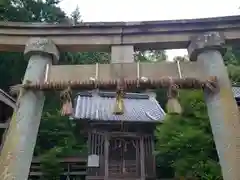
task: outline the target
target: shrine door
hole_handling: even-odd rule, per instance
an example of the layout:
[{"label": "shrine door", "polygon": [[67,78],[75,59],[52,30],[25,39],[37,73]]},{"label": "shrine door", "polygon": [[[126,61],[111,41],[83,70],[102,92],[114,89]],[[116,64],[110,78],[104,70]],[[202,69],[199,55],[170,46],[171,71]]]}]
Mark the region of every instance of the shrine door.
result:
[{"label": "shrine door", "polygon": [[140,161],[139,142],[139,138],[127,137],[119,138],[121,137],[114,137],[110,139],[109,144],[109,177],[130,178],[140,177]]}]

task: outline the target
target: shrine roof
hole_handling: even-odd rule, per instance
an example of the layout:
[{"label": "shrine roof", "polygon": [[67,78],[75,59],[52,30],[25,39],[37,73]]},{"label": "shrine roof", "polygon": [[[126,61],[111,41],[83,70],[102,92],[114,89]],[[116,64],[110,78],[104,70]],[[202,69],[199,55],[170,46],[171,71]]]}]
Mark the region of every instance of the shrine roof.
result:
[{"label": "shrine roof", "polygon": [[232,88],[233,94],[235,98],[240,98],[240,87],[237,86],[233,86]]},{"label": "shrine roof", "polygon": [[17,107],[16,106],[16,100],[4,91],[1,89],[0,90],[0,101],[9,106],[13,108]]},{"label": "shrine roof", "polygon": [[123,115],[113,115],[113,111],[115,103],[115,92],[100,92],[96,93],[86,92],[82,92],[77,95],[75,101],[75,112],[73,118],[76,119],[100,120],[105,121],[128,121],[135,122],[133,121],[140,122],[159,122],[163,121],[165,114],[164,110],[161,107],[153,95],[149,94],[130,93],[126,93],[124,98],[124,102],[125,110]]}]

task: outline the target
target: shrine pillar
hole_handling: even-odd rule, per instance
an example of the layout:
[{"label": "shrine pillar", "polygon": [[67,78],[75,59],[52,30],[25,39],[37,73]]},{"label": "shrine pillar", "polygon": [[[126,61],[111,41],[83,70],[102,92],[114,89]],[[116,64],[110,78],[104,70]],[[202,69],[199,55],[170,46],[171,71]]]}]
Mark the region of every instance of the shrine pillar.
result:
[{"label": "shrine pillar", "polygon": [[[29,171],[36,142],[43,107],[45,98],[43,91],[38,91],[26,90],[28,91],[21,90],[22,92],[17,102],[17,107],[12,118],[6,137],[6,139],[1,153],[0,160],[0,176],[2,180],[11,180],[15,179],[20,180],[24,180],[28,179]],[[59,53],[56,46],[50,40],[43,38],[31,38],[27,43],[25,49],[25,54],[29,61],[24,78],[23,83],[30,81],[34,83],[44,81],[46,68],[47,66],[52,64],[52,62],[57,62],[59,58]]]},{"label": "shrine pillar", "polygon": [[201,67],[203,65],[204,73],[210,76],[216,76],[218,81],[219,89],[215,92],[207,92],[207,90],[204,90],[205,100],[206,103],[211,126],[216,147],[220,161],[220,163],[224,180],[240,180],[240,173],[239,169],[240,163],[240,119],[237,105],[233,96],[232,88],[230,79],[229,79],[227,70],[224,64],[223,57],[224,50],[222,46],[224,43],[224,39],[219,33],[215,32],[208,32],[210,33],[201,34],[193,38],[190,45],[188,49],[190,57],[190,60],[195,61],[196,59]]}]

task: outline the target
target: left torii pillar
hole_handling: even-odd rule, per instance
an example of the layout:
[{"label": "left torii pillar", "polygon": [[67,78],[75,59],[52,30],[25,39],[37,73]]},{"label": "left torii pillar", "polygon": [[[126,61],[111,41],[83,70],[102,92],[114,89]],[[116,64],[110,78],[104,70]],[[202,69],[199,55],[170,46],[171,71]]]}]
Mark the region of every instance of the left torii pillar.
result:
[{"label": "left torii pillar", "polygon": [[[14,113],[7,133],[5,142],[3,148],[1,152],[0,161],[0,180],[28,180],[29,171],[35,146],[43,108],[45,97],[43,91],[36,91],[28,90],[23,92],[19,98],[17,103],[18,105]],[[27,81],[36,82],[43,82],[45,78],[46,67],[53,63],[57,63],[59,57],[59,53],[56,46],[51,40],[43,38],[31,38],[27,43],[25,49],[25,54],[29,61],[24,78],[23,83]]]}]

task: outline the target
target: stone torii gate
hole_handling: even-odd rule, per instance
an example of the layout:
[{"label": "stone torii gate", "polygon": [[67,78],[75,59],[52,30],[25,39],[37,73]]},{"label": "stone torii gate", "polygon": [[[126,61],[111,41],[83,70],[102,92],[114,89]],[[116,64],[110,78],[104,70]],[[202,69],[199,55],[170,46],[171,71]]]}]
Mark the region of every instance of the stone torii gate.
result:
[{"label": "stone torii gate", "polygon": [[[231,88],[231,84],[223,60],[224,44],[233,45],[240,42],[240,16],[204,19],[169,21],[141,22],[113,23],[82,23],[74,26],[57,24],[32,24],[4,22],[0,23],[0,51],[23,51],[29,60],[28,66],[23,81],[23,89],[18,101],[16,111],[12,119],[4,146],[1,153],[0,162],[0,177],[4,180],[26,180],[28,176],[44,103],[44,91],[54,89],[60,90],[70,86],[77,89],[116,88],[116,81],[120,73],[125,75],[128,91],[133,87],[151,88],[168,87],[171,83],[167,77],[172,77],[171,80],[181,88],[191,89],[196,88],[203,88],[214,138],[222,169],[224,180],[240,180],[240,172],[238,168],[240,164],[240,133],[239,112]],[[176,63],[163,62],[154,64],[140,63],[134,63],[133,50],[160,49],[173,49],[176,48],[188,48],[191,62],[182,62],[179,67]],[[111,58],[112,64],[98,65],[56,66],[59,59],[59,51],[98,51],[111,51]],[[212,92],[208,91],[207,83],[213,85],[217,83],[218,87]],[[141,81],[141,77],[147,77],[147,82]]]}]

